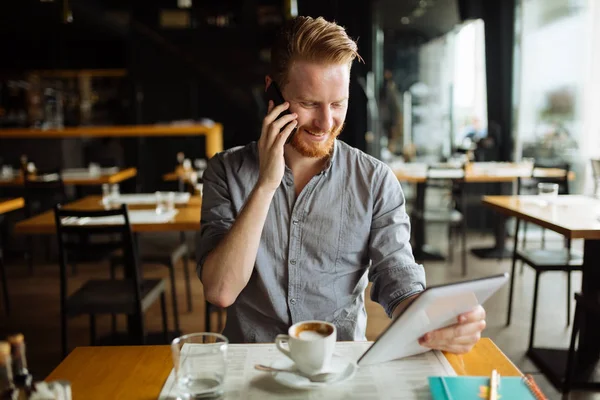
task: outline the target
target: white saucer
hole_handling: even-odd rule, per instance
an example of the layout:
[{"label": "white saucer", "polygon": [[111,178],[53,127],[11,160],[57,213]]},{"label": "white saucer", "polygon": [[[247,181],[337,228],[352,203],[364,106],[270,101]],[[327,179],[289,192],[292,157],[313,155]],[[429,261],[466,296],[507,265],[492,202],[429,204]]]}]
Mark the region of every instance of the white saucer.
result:
[{"label": "white saucer", "polygon": [[[357,364],[345,358],[339,356],[333,355],[330,367],[322,372],[335,372],[340,373],[336,378],[326,382],[312,382],[307,378],[294,373],[278,372],[272,372],[274,379],[279,383],[290,388],[301,389],[311,389],[325,387],[338,384],[346,381],[354,376],[358,368]],[[270,364],[271,367],[281,369],[288,369],[292,370],[296,369],[294,362],[285,356],[277,359]]]}]

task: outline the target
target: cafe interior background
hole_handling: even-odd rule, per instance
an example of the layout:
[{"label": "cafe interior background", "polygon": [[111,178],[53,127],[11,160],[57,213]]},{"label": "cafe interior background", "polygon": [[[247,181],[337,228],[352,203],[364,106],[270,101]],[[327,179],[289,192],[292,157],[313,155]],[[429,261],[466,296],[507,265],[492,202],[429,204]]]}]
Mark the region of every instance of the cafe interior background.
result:
[{"label": "cafe interior background", "polygon": [[[358,43],[364,63],[353,63],[349,111],[341,139],[397,168],[409,163],[428,165],[485,162],[488,169],[506,162],[530,162],[547,167],[569,166],[571,172],[570,193],[593,196],[599,181],[593,172],[591,160],[600,158],[600,90],[600,58],[600,3],[594,0],[357,0],[351,4],[338,0],[23,0],[0,5],[0,33],[4,39],[0,55],[0,199],[33,196],[20,184],[7,184],[22,171],[73,170],[83,174],[107,170],[109,174],[135,168],[134,174],[115,183],[109,180],[92,184],[65,184],[65,203],[113,189],[125,193],[154,193],[158,191],[184,191],[198,196],[204,162],[215,152],[257,140],[266,107],[263,99],[264,77],[268,72],[269,48],[278,27],[292,15],[320,16],[339,22]],[[0,319],[0,335],[17,331],[25,333],[30,369],[41,379],[60,362],[60,287],[58,246],[55,235],[19,233],[19,223],[53,207],[42,202],[31,216],[26,207],[2,214],[2,240],[10,314],[3,298]],[[464,190],[468,269],[463,274],[457,233],[435,228],[440,221],[424,221],[426,242],[441,253],[441,257],[416,257],[426,268],[429,284],[445,283],[510,271],[510,258],[480,258],[470,248],[493,246],[497,215],[480,202],[483,194],[516,194],[516,184],[483,183],[468,184]],[[220,311],[204,303],[201,283],[195,276],[193,229],[139,234],[140,247],[167,247],[162,258],[143,263],[144,276],[167,278],[167,308],[171,325],[177,312],[180,333],[205,331],[209,311],[212,331],[222,328]],[[505,327],[507,286],[486,302],[488,325],[486,332],[521,370],[533,373],[548,393],[558,393],[525,354],[530,323],[534,272],[527,268],[515,277],[514,322]],[[557,273],[542,277],[537,324],[538,340],[567,347],[571,330],[556,313],[564,313],[566,274]],[[453,186],[436,181],[426,187],[425,209],[461,210],[453,200]],[[107,262],[98,262],[68,271],[70,290],[97,276],[108,276]],[[89,344],[89,320],[83,315],[69,320],[69,349]],[[382,309],[369,301],[368,339],[374,340],[388,323]],[[183,242],[190,254],[188,269],[162,261]],[[157,304],[144,317],[149,330],[160,330],[161,313]],[[409,214],[418,192],[414,183],[403,182]],[[95,326],[99,337],[111,332],[111,319],[99,316]],[[527,237],[532,246],[541,239],[540,229],[530,225]],[[561,235],[547,232],[548,245],[561,246]],[[512,248],[514,220],[507,220],[508,248]],[[581,272],[573,273],[573,293],[581,287]],[[126,320],[118,318],[117,325],[124,329]],[[138,126],[133,133],[122,126]]]}]

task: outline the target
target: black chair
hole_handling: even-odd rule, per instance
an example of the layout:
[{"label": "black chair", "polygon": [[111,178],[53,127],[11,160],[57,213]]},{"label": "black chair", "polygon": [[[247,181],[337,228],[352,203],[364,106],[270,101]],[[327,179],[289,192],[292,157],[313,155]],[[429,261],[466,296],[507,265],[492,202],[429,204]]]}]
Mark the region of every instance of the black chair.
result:
[{"label": "black chair", "polygon": [[[448,193],[449,198],[445,207],[432,209],[425,206],[423,217],[425,223],[439,223],[448,225],[448,259],[451,264],[453,261],[454,251],[456,247],[454,238],[457,231],[460,231],[462,246],[462,257],[461,264],[463,277],[467,274],[466,219],[463,213],[464,208],[463,195],[464,180],[465,172],[464,167],[460,168],[453,168],[428,166],[426,186],[440,188]],[[455,178],[437,178],[436,171],[440,171],[443,177],[447,172],[456,172]]]},{"label": "black chair", "polygon": [[543,272],[556,271],[562,271],[567,273],[567,327],[570,323],[571,305],[571,272],[576,271],[581,271],[583,264],[583,255],[572,251],[571,246],[571,240],[567,238],[567,244],[565,248],[555,249],[518,249],[518,239],[520,224],[521,220],[517,218],[516,222],[510,284],[506,326],[510,325],[511,320],[514,285],[514,279],[517,260],[519,260],[533,268],[535,272],[535,279],[530,333],[529,342],[529,348],[533,347],[537,307],[539,280],[540,276]]},{"label": "black chair", "polygon": [[[24,209],[26,218],[30,218],[40,213],[50,210],[57,204],[62,203],[66,200],[66,196],[64,184],[60,171],[54,170],[43,172],[39,172],[33,175],[24,170],[22,172],[24,188],[23,196],[25,203]],[[29,269],[30,273],[33,273],[33,255],[35,251],[33,236],[27,234],[25,256]],[[50,249],[51,237],[45,236],[44,238],[46,250],[46,259],[49,260],[50,256]]]},{"label": "black chair", "polygon": [[[67,353],[67,319],[87,313],[90,319],[90,341],[93,346],[96,342],[95,319],[96,314],[126,314],[128,318],[128,341],[137,344],[145,344],[145,333],[143,315],[146,310],[160,298],[162,317],[164,341],[168,343],[168,325],[165,300],[165,290],[166,284],[164,279],[142,279],[139,272],[137,251],[133,238],[126,205],[114,210],[74,210],[64,209],[59,205],[55,205],[55,218],[60,257],[61,341],[63,358]],[[114,279],[106,280],[89,280],[72,294],[68,296],[67,264],[71,262],[84,262],[88,260],[96,260],[105,254],[119,250],[122,251],[125,278],[121,280]],[[101,224],[82,223],[85,218],[112,218],[112,221]],[[82,241],[82,236],[88,240]]]},{"label": "black chair", "polygon": [[[173,247],[153,244],[146,246],[142,243],[139,250],[140,258],[142,264],[158,264],[168,268],[171,287],[171,293],[175,330],[179,332],[180,328],[176,284],[175,270],[179,262],[183,262],[184,277],[186,284],[187,306],[188,312],[192,312],[192,304],[191,283],[189,269],[190,252],[187,244],[185,241],[185,235],[182,231],[180,238],[181,242]],[[122,254],[112,255],[110,260],[111,270],[111,276],[115,275],[116,266],[123,264]],[[116,326],[116,322],[113,318],[113,330]],[[135,242],[140,243],[140,239]]]}]

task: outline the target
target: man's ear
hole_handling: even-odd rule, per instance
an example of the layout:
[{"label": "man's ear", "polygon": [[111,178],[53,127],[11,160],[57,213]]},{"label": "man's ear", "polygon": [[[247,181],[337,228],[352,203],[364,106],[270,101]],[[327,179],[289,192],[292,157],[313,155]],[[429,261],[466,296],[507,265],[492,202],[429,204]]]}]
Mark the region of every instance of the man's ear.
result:
[{"label": "man's ear", "polygon": [[265,92],[266,92],[268,88],[271,84],[273,81],[273,79],[268,75],[266,75],[265,78]]}]

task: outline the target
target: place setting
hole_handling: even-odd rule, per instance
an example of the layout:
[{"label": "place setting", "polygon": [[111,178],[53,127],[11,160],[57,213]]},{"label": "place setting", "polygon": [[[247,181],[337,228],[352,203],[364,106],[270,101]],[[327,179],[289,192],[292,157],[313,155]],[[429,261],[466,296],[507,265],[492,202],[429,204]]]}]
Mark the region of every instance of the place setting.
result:
[{"label": "place setting", "polygon": [[276,337],[275,344],[262,344],[246,345],[230,344],[224,335],[213,333],[196,333],[183,336],[174,340],[171,345],[174,368],[167,380],[159,397],[164,400],[210,398],[222,397],[227,398],[239,398],[236,394],[245,391],[279,398],[283,395],[331,387],[340,385],[354,377],[359,367],[347,350],[335,347],[337,332],[334,324],[323,321],[303,321],[291,326],[286,334],[281,334]]}]

